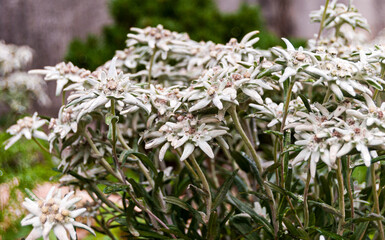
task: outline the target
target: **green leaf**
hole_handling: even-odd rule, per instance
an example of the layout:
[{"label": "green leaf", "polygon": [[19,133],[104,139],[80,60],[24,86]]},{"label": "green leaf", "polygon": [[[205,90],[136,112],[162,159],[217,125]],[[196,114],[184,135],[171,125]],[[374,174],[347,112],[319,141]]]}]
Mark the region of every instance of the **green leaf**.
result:
[{"label": "green leaf", "polygon": [[383,216],[373,213],[371,213],[366,216],[357,218],[351,219],[343,226],[348,227],[352,224],[355,223],[357,223],[368,222],[380,220],[383,221],[385,221],[385,218]]},{"label": "green leaf", "polygon": [[207,239],[215,239],[218,233],[218,225],[219,227],[218,220],[218,215],[216,211],[215,211],[211,213],[210,218],[208,224]]},{"label": "green leaf", "polygon": [[25,191],[28,197],[33,201],[38,201],[39,199],[30,189],[26,188],[25,187]]},{"label": "green leaf", "polygon": [[310,106],[310,104],[308,100],[303,94],[299,94],[299,96],[303,102],[308,112],[312,112],[312,110]]},{"label": "green leaf", "polygon": [[284,223],[287,228],[287,229],[291,235],[297,238],[304,239],[310,239],[308,234],[302,229],[293,225],[290,219],[289,219],[285,217],[284,216],[283,221]]},{"label": "green leaf", "polygon": [[235,197],[231,195],[230,195],[229,199],[230,203],[239,209],[240,211],[245,213],[249,215],[254,221],[262,226],[266,232],[272,236],[273,236],[273,232],[274,232],[272,227],[267,220],[256,213],[254,209],[249,206],[245,203],[241,201]]},{"label": "green leaf", "polygon": [[225,197],[227,193],[230,189],[233,183],[235,177],[238,171],[239,170],[235,170],[231,175],[231,176],[227,178],[220,188],[213,202],[212,209],[213,212],[225,199]]},{"label": "green leaf", "polygon": [[357,225],[359,226],[356,226],[355,230],[352,236],[351,237],[352,240],[359,240],[363,239],[363,237],[369,224],[369,222],[363,222],[359,224]]},{"label": "green leaf", "polygon": [[285,196],[286,195],[297,201],[302,202],[303,202],[303,198],[295,193],[292,192],[288,190],[284,189],[277,185],[273,183],[267,181],[264,183],[274,191],[279,193]]},{"label": "green leaf", "polygon": [[258,228],[254,228],[251,223],[251,220],[249,216],[239,214],[230,218],[229,222],[232,227],[242,234],[241,238],[242,237],[244,237],[248,240],[260,239],[259,238],[258,233],[254,231],[258,230]]},{"label": "green leaf", "polygon": [[119,121],[119,117],[110,113],[107,113],[105,117],[105,121],[106,125],[109,125],[113,123],[117,123]]},{"label": "green leaf", "polygon": [[61,148],[61,152],[69,146],[73,144],[77,139],[78,141],[79,135],[80,137],[79,131],[64,141],[62,146]]},{"label": "green leaf", "polygon": [[283,133],[279,132],[280,131],[269,130],[265,130],[264,133],[267,134],[272,134],[280,138],[283,136]]},{"label": "green leaf", "polygon": [[234,152],[231,152],[232,157],[234,158],[240,168],[247,173],[251,173],[256,179],[258,183],[262,186],[263,185],[263,181],[258,170],[256,165],[254,161],[249,158],[244,152],[232,151]]},{"label": "green leaf", "polygon": [[142,238],[153,239],[167,239],[169,240],[170,238],[170,237],[159,234],[154,231],[147,231],[141,230],[137,230],[137,231]]},{"label": "green leaf", "polygon": [[145,166],[150,168],[151,171],[155,174],[159,173],[158,172],[155,166],[148,156],[144,154],[131,149],[130,150],[126,150],[121,153],[119,157],[119,158],[121,162],[125,162],[129,156],[129,155],[133,155],[139,159]]},{"label": "green leaf", "polygon": [[274,171],[282,165],[278,162],[275,162],[277,163],[274,163],[265,169],[265,170],[262,175],[263,178],[265,178],[267,174]]},{"label": "green leaf", "polygon": [[194,217],[196,219],[200,222],[204,224],[203,220],[199,212],[196,210],[190,205],[180,199],[176,197],[171,196],[167,196],[163,198],[167,203],[175,205],[191,213]]},{"label": "green leaf", "polygon": [[108,186],[103,189],[103,191],[105,194],[109,194],[118,192],[127,190],[128,188],[129,190],[129,185],[113,184],[115,185]]},{"label": "green leaf", "polygon": [[311,200],[308,200],[308,204],[309,203],[316,205],[320,207],[326,212],[332,213],[333,214],[339,217],[343,216],[342,215],[340,211],[329,205],[325,203],[315,201]]}]

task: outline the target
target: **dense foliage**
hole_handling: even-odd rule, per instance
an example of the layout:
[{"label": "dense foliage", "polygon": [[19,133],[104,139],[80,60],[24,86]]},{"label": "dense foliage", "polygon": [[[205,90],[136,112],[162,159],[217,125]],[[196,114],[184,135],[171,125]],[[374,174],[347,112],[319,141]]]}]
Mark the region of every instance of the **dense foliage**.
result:
[{"label": "dense foliage", "polygon": [[[111,15],[115,23],[105,27],[103,33],[100,37],[92,35],[88,37],[85,41],[79,40],[74,40],[70,45],[66,60],[71,62],[80,67],[93,70],[107,61],[112,58],[116,50],[121,49],[125,46],[126,36],[131,27],[139,27],[154,26],[161,24],[166,28],[175,31],[189,33],[191,38],[198,41],[202,40],[207,41],[209,40],[220,43],[225,43],[232,37],[239,39],[247,33],[256,29],[261,31],[260,36],[261,40],[258,45],[261,48],[266,49],[281,43],[278,37],[267,31],[259,8],[255,6],[242,5],[236,13],[221,13],[218,9],[213,0],[111,0],[109,3]],[[296,44],[303,44],[302,40],[296,40]]]}]

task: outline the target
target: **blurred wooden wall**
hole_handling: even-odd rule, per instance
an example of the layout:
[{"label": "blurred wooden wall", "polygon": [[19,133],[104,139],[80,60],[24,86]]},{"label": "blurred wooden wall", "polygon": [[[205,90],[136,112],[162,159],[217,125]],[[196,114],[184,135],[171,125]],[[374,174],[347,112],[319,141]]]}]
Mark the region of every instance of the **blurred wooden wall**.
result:
[{"label": "blurred wooden wall", "polygon": [[[41,68],[47,65],[54,65],[62,60],[66,52],[69,42],[75,37],[85,38],[90,33],[100,33],[102,26],[112,22],[108,14],[107,8],[106,4],[108,0],[0,0],[0,40],[5,40],[6,43],[12,43],[18,45],[27,45],[34,49],[34,57],[33,62],[30,68]],[[57,110],[60,103],[60,99],[54,96],[55,85],[53,82],[49,84],[49,95],[53,101],[52,107],[46,108],[42,108],[36,105],[35,108],[39,113],[54,116],[57,114]]]}]

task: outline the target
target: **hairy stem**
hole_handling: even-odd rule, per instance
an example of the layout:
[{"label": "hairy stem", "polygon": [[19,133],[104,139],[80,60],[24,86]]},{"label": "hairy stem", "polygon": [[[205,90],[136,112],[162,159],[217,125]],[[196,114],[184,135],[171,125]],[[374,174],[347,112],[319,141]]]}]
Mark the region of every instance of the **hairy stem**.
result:
[{"label": "hairy stem", "polygon": [[327,9],[329,4],[329,0],[326,0],[325,7],[324,5],[324,10],[320,24],[320,27],[316,41],[317,43],[318,41],[319,40],[323,30],[324,26],[323,26],[325,21]]},{"label": "hairy stem", "polygon": [[112,233],[107,226],[106,227],[103,220],[103,222],[99,221],[96,217],[94,218],[97,224],[102,227],[102,228],[105,232],[105,234],[109,236],[112,240],[117,240],[113,234]]},{"label": "hairy stem", "polygon": [[[149,173],[149,171],[139,159],[138,160],[136,156],[132,156],[137,160],[139,168],[142,172],[148,181],[150,186],[153,188],[154,188],[155,184]],[[157,191],[157,196],[163,212],[166,212],[166,205],[162,191],[158,190],[160,191]],[[117,135],[118,139],[123,146],[126,150],[131,150],[131,149],[126,143],[118,127],[117,131]],[[171,224],[172,223],[170,218],[167,216],[166,218],[169,224]]]},{"label": "hairy stem", "polygon": [[310,181],[311,177],[310,170],[310,162],[308,165],[307,171],[307,175],[303,197],[304,207],[304,227],[305,229],[308,228],[309,224],[309,216],[308,201],[308,196]]},{"label": "hairy stem", "polygon": [[338,158],[337,163],[337,174],[338,188],[339,208],[341,215],[338,226],[337,234],[342,235],[344,230],[343,227],[343,226],[345,223],[345,211],[344,192],[344,184],[343,180],[342,169],[341,158]]},{"label": "hairy stem", "polygon": [[[372,190],[374,206],[374,209],[375,213],[379,215],[380,213],[379,204],[378,195],[376,187],[376,179],[375,168],[375,164],[372,163],[370,167],[371,174]],[[377,224],[379,229],[379,239],[384,240],[385,240],[383,225],[381,220],[377,220]]]},{"label": "hairy stem", "polygon": [[212,204],[212,198],[210,188],[207,180],[204,174],[196,160],[195,157],[191,154],[189,158],[199,177],[202,183],[203,187],[207,193],[206,204],[206,211],[207,219],[211,218],[210,217]]},{"label": "hairy stem", "polygon": [[50,154],[49,150],[40,143],[36,138],[32,136],[32,140],[45,152]]},{"label": "hairy stem", "polygon": [[[347,161],[347,171],[346,175],[347,179],[347,189],[349,197],[350,206],[351,210],[350,217],[352,219],[354,219],[354,201],[353,194],[351,186],[351,179],[352,169],[350,167],[350,156],[348,156]],[[354,223],[352,223],[351,230],[354,231]]]},{"label": "hairy stem", "polygon": [[62,94],[62,105],[64,106],[66,103],[66,91],[63,91]]},{"label": "hairy stem", "polygon": [[153,52],[150,59],[148,73],[148,82],[150,86],[152,75],[152,69],[154,61],[155,55],[157,51],[157,50],[156,46],[153,50]]},{"label": "hairy stem", "polygon": [[239,120],[236,110],[236,106],[234,105],[230,107],[229,112],[234,123],[234,125],[237,131],[240,135],[244,143],[251,153],[253,159],[256,164],[257,167],[260,174],[264,171],[263,170],[261,163],[261,160],[257,153],[256,152],[253,146],[242,127]]},{"label": "hairy stem", "polygon": [[86,137],[87,141],[90,145],[93,150],[98,156],[99,161],[103,168],[105,168],[107,172],[108,172],[116,178],[122,183],[125,183],[124,178],[122,178],[119,174],[115,172],[108,162],[102,157],[102,155],[96,146],[87,132],[84,132],[84,136]]},{"label": "hairy stem", "polygon": [[[240,123],[236,110],[236,106],[232,105],[229,109],[229,113],[234,123],[234,125],[237,131],[240,135],[243,141],[247,148],[250,152],[260,174],[262,174],[263,170],[260,158],[256,152],[256,151],[247,136]],[[270,188],[264,183],[263,182],[263,186],[270,200],[270,206],[275,235],[277,236],[278,230],[279,228],[277,220],[276,209],[276,205],[275,201],[274,196]]]},{"label": "hairy stem", "polygon": [[293,80],[291,80],[288,91],[287,92],[284,107],[283,116],[281,126],[281,132],[283,132],[285,126],[288,113],[289,104],[292,96],[292,91],[295,81]]}]

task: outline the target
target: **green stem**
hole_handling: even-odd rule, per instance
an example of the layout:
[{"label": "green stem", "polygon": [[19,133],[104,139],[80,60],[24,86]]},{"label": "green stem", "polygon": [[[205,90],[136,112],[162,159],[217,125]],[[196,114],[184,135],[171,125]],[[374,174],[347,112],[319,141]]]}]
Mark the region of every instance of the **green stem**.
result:
[{"label": "green stem", "polygon": [[[85,131],[85,136],[88,142],[91,146],[91,147],[99,157],[101,165],[110,173],[115,177],[122,183],[131,187],[129,183],[124,179],[124,175],[122,171],[120,171],[120,175],[115,172],[111,167],[108,162],[104,159],[99,151],[93,142],[90,136]],[[149,209],[139,202],[131,191],[132,190],[127,191],[129,195],[138,207],[148,214],[166,229],[169,229],[167,225],[160,219],[154,214]],[[172,234],[171,234],[172,238],[177,238]]]},{"label": "green stem", "polygon": [[[139,167],[144,175],[148,181],[151,187],[154,188],[155,184],[149,173],[149,171],[139,159],[135,156],[132,157],[136,158],[138,163]],[[166,212],[166,203],[164,202],[164,198],[163,194],[160,190],[157,192],[157,196],[161,205],[162,210],[165,212]],[[117,136],[119,140],[123,146],[126,150],[131,150],[131,149],[126,143],[118,127],[117,132]],[[167,219],[169,224],[171,224],[170,220],[168,219]]]},{"label": "green stem", "polygon": [[101,153],[100,152],[97,148],[96,146],[87,132],[85,132],[84,135],[86,137],[87,141],[90,145],[94,152],[98,155],[98,160],[99,158],[100,163],[107,171],[108,172],[116,178],[122,183],[125,183],[124,179],[117,173],[116,173],[107,161],[103,158]]},{"label": "green stem", "polygon": [[66,102],[66,93],[64,90],[62,93],[62,105],[64,106]]},{"label": "green stem", "polygon": [[207,180],[204,174],[196,160],[194,156],[191,154],[189,158],[199,177],[202,183],[203,187],[207,193],[206,204],[206,211],[207,219],[209,219],[210,218],[212,202],[212,198],[210,188]]},{"label": "green stem", "polygon": [[32,140],[45,152],[49,154],[50,154],[49,150],[40,143],[36,138],[32,136]]},{"label": "green stem", "polygon": [[337,163],[337,174],[338,188],[339,208],[341,215],[338,226],[337,234],[341,235],[342,237],[344,231],[343,226],[345,223],[345,211],[344,192],[344,183],[343,179],[342,170],[341,158],[338,158]]},{"label": "green stem", "polygon": [[200,178],[194,170],[192,166],[187,162],[189,161],[184,161],[185,165],[190,172],[190,174],[191,172],[195,180],[199,181],[200,179]]},{"label": "green stem", "polygon": [[291,80],[288,91],[287,92],[285,102],[283,116],[281,125],[281,129],[280,129],[282,133],[283,133],[286,122],[287,117],[288,113],[289,104],[292,96],[292,91],[295,81],[293,80]]},{"label": "green stem", "polygon": [[107,198],[106,198],[104,194],[95,184],[96,183],[89,183],[90,186],[95,193],[101,201],[105,203],[108,206],[120,213],[123,213],[123,211],[119,208]]},{"label": "green stem", "polygon": [[100,225],[105,232],[105,234],[109,236],[112,240],[117,240],[113,234],[112,233],[107,226],[104,225],[104,223],[100,222],[96,217],[94,218],[98,225]]},{"label": "green stem", "polygon": [[[373,196],[374,208],[375,213],[379,215],[380,213],[379,205],[378,194],[376,188],[376,179],[375,168],[375,164],[371,164],[370,169],[371,173],[372,191]],[[381,220],[377,220],[377,224],[379,229],[379,237],[381,240],[385,240],[383,225]]]},{"label": "green stem", "polygon": [[308,164],[307,172],[306,185],[305,183],[304,195],[303,200],[304,198],[304,228],[307,229],[309,225],[309,216],[308,201],[308,196],[310,181],[311,177],[310,170],[310,161]]},{"label": "green stem", "polygon": [[318,41],[319,40],[322,33],[326,16],[327,9],[329,4],[329,0],[326,0],[326,1],[325,5],[324,10],[320,24],[320,27],[316,41],[317,43]]},{"label": "green stem", "polygon": [[281,160],[281,165],[280,172],[281,176],[280,181],[279,183],[281,187],[284,187],[285,177],[285,158],[283,154],[285,143],[284,145],[285,137],[285,129],[286,121],[288,114],[289,105],[292,95],[292,89],[294,85],[295,81],[294,80],[290,78],[290,82],[289,87],[286,93],[286,95],[284,107],[283,114],[280,131],[283,135],[283,136],[280,142],[281,152],[280,156]]},{"label": "green stem", "polygon": [[286,196],[286,199],[288,202],[292,211],[293,211],[295,217],[300,227],[304,230],[305,230],[301,222],[300,218],[299,218],[295,209],[293,205],[289,196]]},{"label": "green stem", "polygon": [[330,97],[331,93],[331,90],[329,85],[327,91],[323,100],[323,103],[326,103]]},{"label": "green stem", "polygon": [[375,91],[373,95],[373,101],[375,102],[378,95],[379,91],[378,89],[375,89]]},{"label": "green stem", "polygon": [[155,56],[156,52],[157,52],[157,48],[154,48],[153,51],[152,55],[151,55],[149,68],[148,73],[148,82],[150,86],[152,75],[152,69]]},{"label": "green stem", "polygon": [[[278,136],[275,136],[274,147],[274,153],[273,151],[274,157],[273,155],[274,163],[277,164],[278,162],[278,150],[279,140]],[[277,168],[275,169],[276,175],[276,181],[277,183],[281,182],[279,180],[279,169]],[[283,187],[282,185],[282,181],[281,183],[281,187]]]},{"label": "green stem", "polygon": [[[350,218],[353,219],[354,219],[354,201],[353,194],[351,186],[351,179],[352,169],[350,167],[350,156],[348,156],[347,161],[347,189],[349,197],[350,206],[351,210],[351,214]],[[354,222],[351,227],[351,230],[354,231]]]},{"label": "green stem", "polygon": [[[263,169],[261,164],[261,160],[253,146],[248,138],[241,125],[236,111],[236,107],[237,106],[233,105],[229,108],[229,113],[233,121],[235,128],[238,132],[247,148],[250,152],[260,174],[264,173],[263,172]],[[270,188],[264,183],[263,182],[263,186],[270,200],[270,206],[275,235],[277,236],[278,230],[279,228],[277,220],[276,209],[276,205],[275,201],[274,196]]]},{"label": "green stem", "polygon": [[[119,161],[117,156],[116,149],[117,136],[116,129],[116,121],[112,120],[111,125],[112,123],[112,141],[111,141],[113,153],[114,164],[117,171],[119,171],[120,167]],[[116,116],[115,109],[115,99],[111,99],[111,114],[114,116]]]},{"label": "green stem", "polygon": [[261,160],[260,158],[256,152],[254,148],[246,134],[241,125],[236,111],[236,106],[234,105],[229,108],[229,112],[233,121],[234,125],[236,129],[240,135],[243,141],[246,146],[250,151],[253,159],[256,164],[257,168],[261,175],[263,171],[263,169],[261,164]]}]

